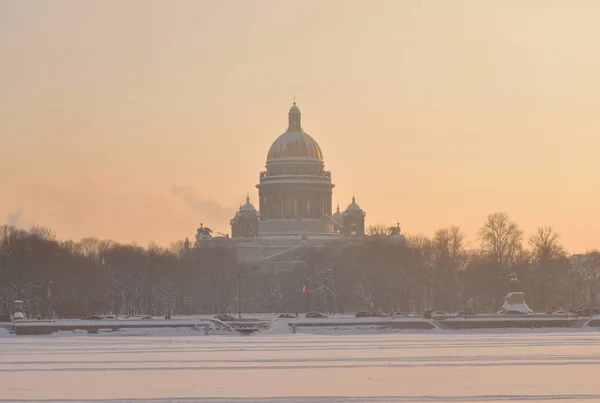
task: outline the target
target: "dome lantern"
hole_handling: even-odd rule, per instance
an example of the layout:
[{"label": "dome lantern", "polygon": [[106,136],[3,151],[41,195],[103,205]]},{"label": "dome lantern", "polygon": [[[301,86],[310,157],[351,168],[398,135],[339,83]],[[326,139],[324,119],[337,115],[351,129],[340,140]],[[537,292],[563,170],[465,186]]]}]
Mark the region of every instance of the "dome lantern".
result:
[{"label": "dome lantern", "polygon": [[302,132],[301,121],[301,113],[298,107],[296,106],[296,102],[294,101],[292,106],[289,111],[288,115],[289,125],[287,131],[290,132],[297,131]]}]

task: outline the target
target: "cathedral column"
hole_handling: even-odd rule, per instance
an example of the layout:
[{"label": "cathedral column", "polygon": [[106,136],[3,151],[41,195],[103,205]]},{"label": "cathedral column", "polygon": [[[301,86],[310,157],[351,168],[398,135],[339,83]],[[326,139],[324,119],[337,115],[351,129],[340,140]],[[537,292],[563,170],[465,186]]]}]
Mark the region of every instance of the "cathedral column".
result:
[{"label": "cathedral column", "polygon": [[[278,217],[284,218],[288,216],[289,208],[289,192],[285,191],[281,191],[280,194],[280,198],[282,205],[282,210],[281,207],[279,213]],[[280,211],[283,210],[283,213]]]},{"label": "cathedral column", "polygon": [[288,209],[287,212],[286,217],[294,217],[294,196],[293,192],[291,192],[287,191],[286,194],[287,205]]},{"label": "cathedral column", "polygon": [[259,195],[259,210],[261,218],[262,218],[265,210],[264,201],[265,203],[265,196],[263,195]]},{"label": "cathedral column", "polygon": [[277,215],[278,201],[276,192],[271,191],[269,195],[269,200],[268,204],[269,211],[268,218],[275,218]]},{"label": "cathedral column", "polygon": [[316,201],[316,218],[322,218],[323,212],[322,214],[323,209],[322,206],[320,193],[316,193],[315,195]]},{"label": "cathedral column", "polygon": [[[280,191],[277,192],[278,204],[276,209],[276,213],[275,218],[279,218],[283,216],[281,211],[285,211],[285,201],[283,197],[283,193]],[[283,209],[282,207],[283,205]]]},{"label": "cathedral column", "polygon": [[314,196],[315,200],[315,207],[314,205],[315,212],[316,214],[314,215],[318,218],[320,218],[322,213],[322,209],[320,199],[320,195],[317,191]]},{"label": "cathedral column", "polygon": [[299,195],[298,200],[298,214],[300,218],[308,218],[307,209],[307,192],[304,191]]},{"label": "cathedral column", "polygon": [[323,214],[323,208],[321,205],[321,197],[319,193],[320,192],[315,192],[315,217],[318,218],[322,218]]},{"label": "cathedral column", "polygon": [[325,204],[324,195],[321,193],[319,193],[319,211],[320,217],[318,218],[323,218],[323,217],[326,213],[325,208]]}]

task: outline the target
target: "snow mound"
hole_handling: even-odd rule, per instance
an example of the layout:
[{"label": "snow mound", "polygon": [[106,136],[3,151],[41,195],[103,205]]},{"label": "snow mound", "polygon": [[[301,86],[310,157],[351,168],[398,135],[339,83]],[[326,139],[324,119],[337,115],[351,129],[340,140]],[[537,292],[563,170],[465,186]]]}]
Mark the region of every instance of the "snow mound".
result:
[{"label": "snow mound", "polygon": [[5,337],[9,337],[10,335],[10,333],[8,329],[1,327],[0,328],[0,338]]},{"label": "snow mound", "polygon": [[518,311],[527,314],[533,313],[533,311],[529,308],[525,302],[525,297],[523,292],[513,292],[506,295],[504,299],[504,303],[501,309],[503,311]]}]

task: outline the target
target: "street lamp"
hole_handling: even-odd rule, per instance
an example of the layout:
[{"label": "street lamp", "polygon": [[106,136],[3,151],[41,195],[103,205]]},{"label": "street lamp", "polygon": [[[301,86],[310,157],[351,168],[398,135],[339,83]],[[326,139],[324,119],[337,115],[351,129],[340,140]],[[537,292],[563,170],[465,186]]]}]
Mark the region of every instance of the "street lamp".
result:
[{"label": "street lamp", "polygon": [[240,320],[241,318],[241,283],[242,279],[241,274],[239,274],[237,279],[238,285],[238,314]]},{"label": "street lamp", "polygon": [[310,312],[310,294],[311,292],[310,281],[309,277],[307,277],[306,276],[305,285],[303,288],[303,292],[305,293],[306,299],[306,313]]}]

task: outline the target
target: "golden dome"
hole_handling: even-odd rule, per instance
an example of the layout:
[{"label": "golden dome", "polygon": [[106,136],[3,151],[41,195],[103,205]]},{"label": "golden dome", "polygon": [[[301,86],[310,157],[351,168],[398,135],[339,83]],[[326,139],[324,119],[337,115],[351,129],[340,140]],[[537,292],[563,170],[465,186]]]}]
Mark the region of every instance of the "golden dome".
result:
[{"label": "golden dome", "polygon": [[268,152],[267,161],[280,158],[303,158],[323,160],[322,152],[316,141],[309,135],[303,132],[301,125],[301,113],[295,102],[288,113],[289,121],[288,130],[277,138]]},{"label": "golden dome", "polygon": [[305,158],[323,160],[322,152],[316,141],[309,135],[303,132],[286,132],[279,136],[272,145],[269,150],[267,158],[267,161],[280,158]]}]

